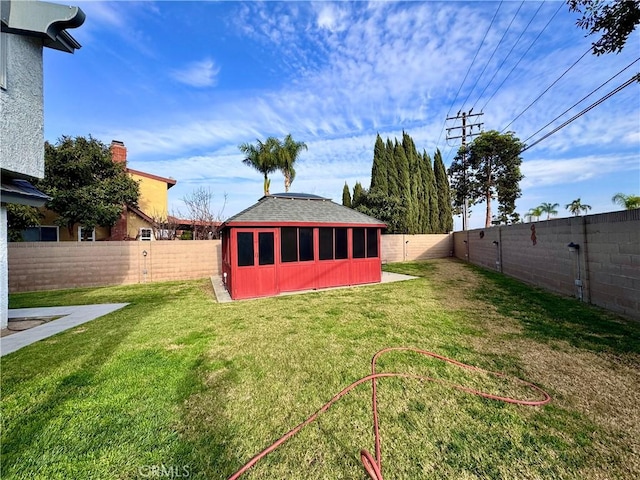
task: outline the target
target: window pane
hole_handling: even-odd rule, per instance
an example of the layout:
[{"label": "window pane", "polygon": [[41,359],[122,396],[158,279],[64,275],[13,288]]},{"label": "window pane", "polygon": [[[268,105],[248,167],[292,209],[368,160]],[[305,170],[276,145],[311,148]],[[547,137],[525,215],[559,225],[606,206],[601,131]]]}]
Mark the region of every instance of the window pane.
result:
[{"label": "window pane", "polygon": [[348,249],[347,232],[347,228],[335,228],[335,259],[344,259],[348,258]]},{"label": "window pane", "polygon": [[40,241],[40,228],[38,227],[30,227],[22,231],[22,235],[23,241],[28,242],[36,242]]},{"label": "window pane", "polygon": [[253,232],[238,232],[237,236],[237,240],[238,266],[254,266],[254,255]]},{"label": "window pane", "polygon": [[299,237],[300,261],[311,261],[314,259],[313,238],[313,228],[299,228]]},{"label": "window pane", "polygon": [[42,241],[49,241],[56,242],[58,241],[57,234],[57,228],[55,227],[40,227],[41,242]]},{"label": "window pane", "polygon": [[367,257],[371,258],[372,257],[378,257],[378,228],[367,228]]},{"label": "window pane", "polygon": [[333,260],[333,228],[319,228],[319,260]]},{"label": "window pane", "polygon": [[259,232],[259,265],[274,265],[274,234],[270,232]]},{"label": "window pane", "polygon": [[365,228],[353,228],[353,258],[365,258]]},{"label": "window pane", "polygon": [[297,253],[297,229],[289,227],[282,227],[281,230],[281,262],[296,262],[298,258]]}]

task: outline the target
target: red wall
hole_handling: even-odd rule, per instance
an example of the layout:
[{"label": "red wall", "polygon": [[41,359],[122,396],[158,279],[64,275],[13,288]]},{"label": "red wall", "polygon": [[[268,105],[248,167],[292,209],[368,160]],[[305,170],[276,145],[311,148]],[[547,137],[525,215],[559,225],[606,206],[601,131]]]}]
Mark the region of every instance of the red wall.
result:
[{"label": "red wall", "polygon": [[[377,229],[378,245],[378,256],[371,258],[352,258],[352,241],[351,228],[348,232],[348,258],[337,260],[319,260],[319,240],[318,229],[314,227],[314,260],[299,262],[282,262],[280,256],[280,228],[237,228],[231,227],[224,232],[222,240],[223,264],[223,274],[227,273],[226,286],[233,299],[251,298],[275,295],[279,293],[381,282],[380,229]],[[254,266],[238,266],[237,253],[237,234],[239,232],[253,232],[256,256]],[[257,260],[258,246],[257,242],[258,232],[273,231],[275,239],[275,264],[271,266],[259,266]]]}]

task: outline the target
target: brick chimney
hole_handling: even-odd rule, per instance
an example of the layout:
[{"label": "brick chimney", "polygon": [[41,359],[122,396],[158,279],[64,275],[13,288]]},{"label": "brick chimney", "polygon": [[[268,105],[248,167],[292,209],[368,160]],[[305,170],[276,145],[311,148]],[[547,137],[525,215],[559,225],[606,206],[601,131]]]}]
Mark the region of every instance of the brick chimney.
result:
[{"label": "brick chimney", "polygon": [[116,140],[112,140],[110,147],[113,162],[118,163],[122,163],[126,167],[127,155],[127,150],[123,142]]}]

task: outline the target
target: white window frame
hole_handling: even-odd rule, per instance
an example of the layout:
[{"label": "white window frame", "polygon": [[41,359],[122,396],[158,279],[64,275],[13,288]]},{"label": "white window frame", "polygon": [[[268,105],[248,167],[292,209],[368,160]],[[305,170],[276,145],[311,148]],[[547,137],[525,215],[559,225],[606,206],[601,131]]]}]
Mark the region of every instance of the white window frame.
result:
[{"label": "white window frame", "polygon": [[82,234],[82,230],[85,228],[81,226],[79,226],[78,229],[78,242],[87,241],[95,242],[95,228],[92,229],[91,236],[86,240],[84,240]]},{"label": "white window frame", "polygon": [[151,241],[153,238],[153,229],[148,227],[141,227],[139,230],[139,240],[142,241]]}]

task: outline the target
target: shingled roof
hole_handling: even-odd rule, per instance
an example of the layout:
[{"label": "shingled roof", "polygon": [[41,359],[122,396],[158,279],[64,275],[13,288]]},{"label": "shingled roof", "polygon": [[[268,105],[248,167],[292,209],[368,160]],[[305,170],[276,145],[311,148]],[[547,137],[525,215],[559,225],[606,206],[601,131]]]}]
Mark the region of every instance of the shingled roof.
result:
[{"label": "shingled roof", "polygon": [[379,220],[347,207],[334,203],[329,199],[314,195],[295,193],[282,193],[262,197],[257,203],[228,219],[221,227],[232,226],[270,225],[282,223],[333,224],[348,224],[366,226],[387,227],[384,223]]}]

